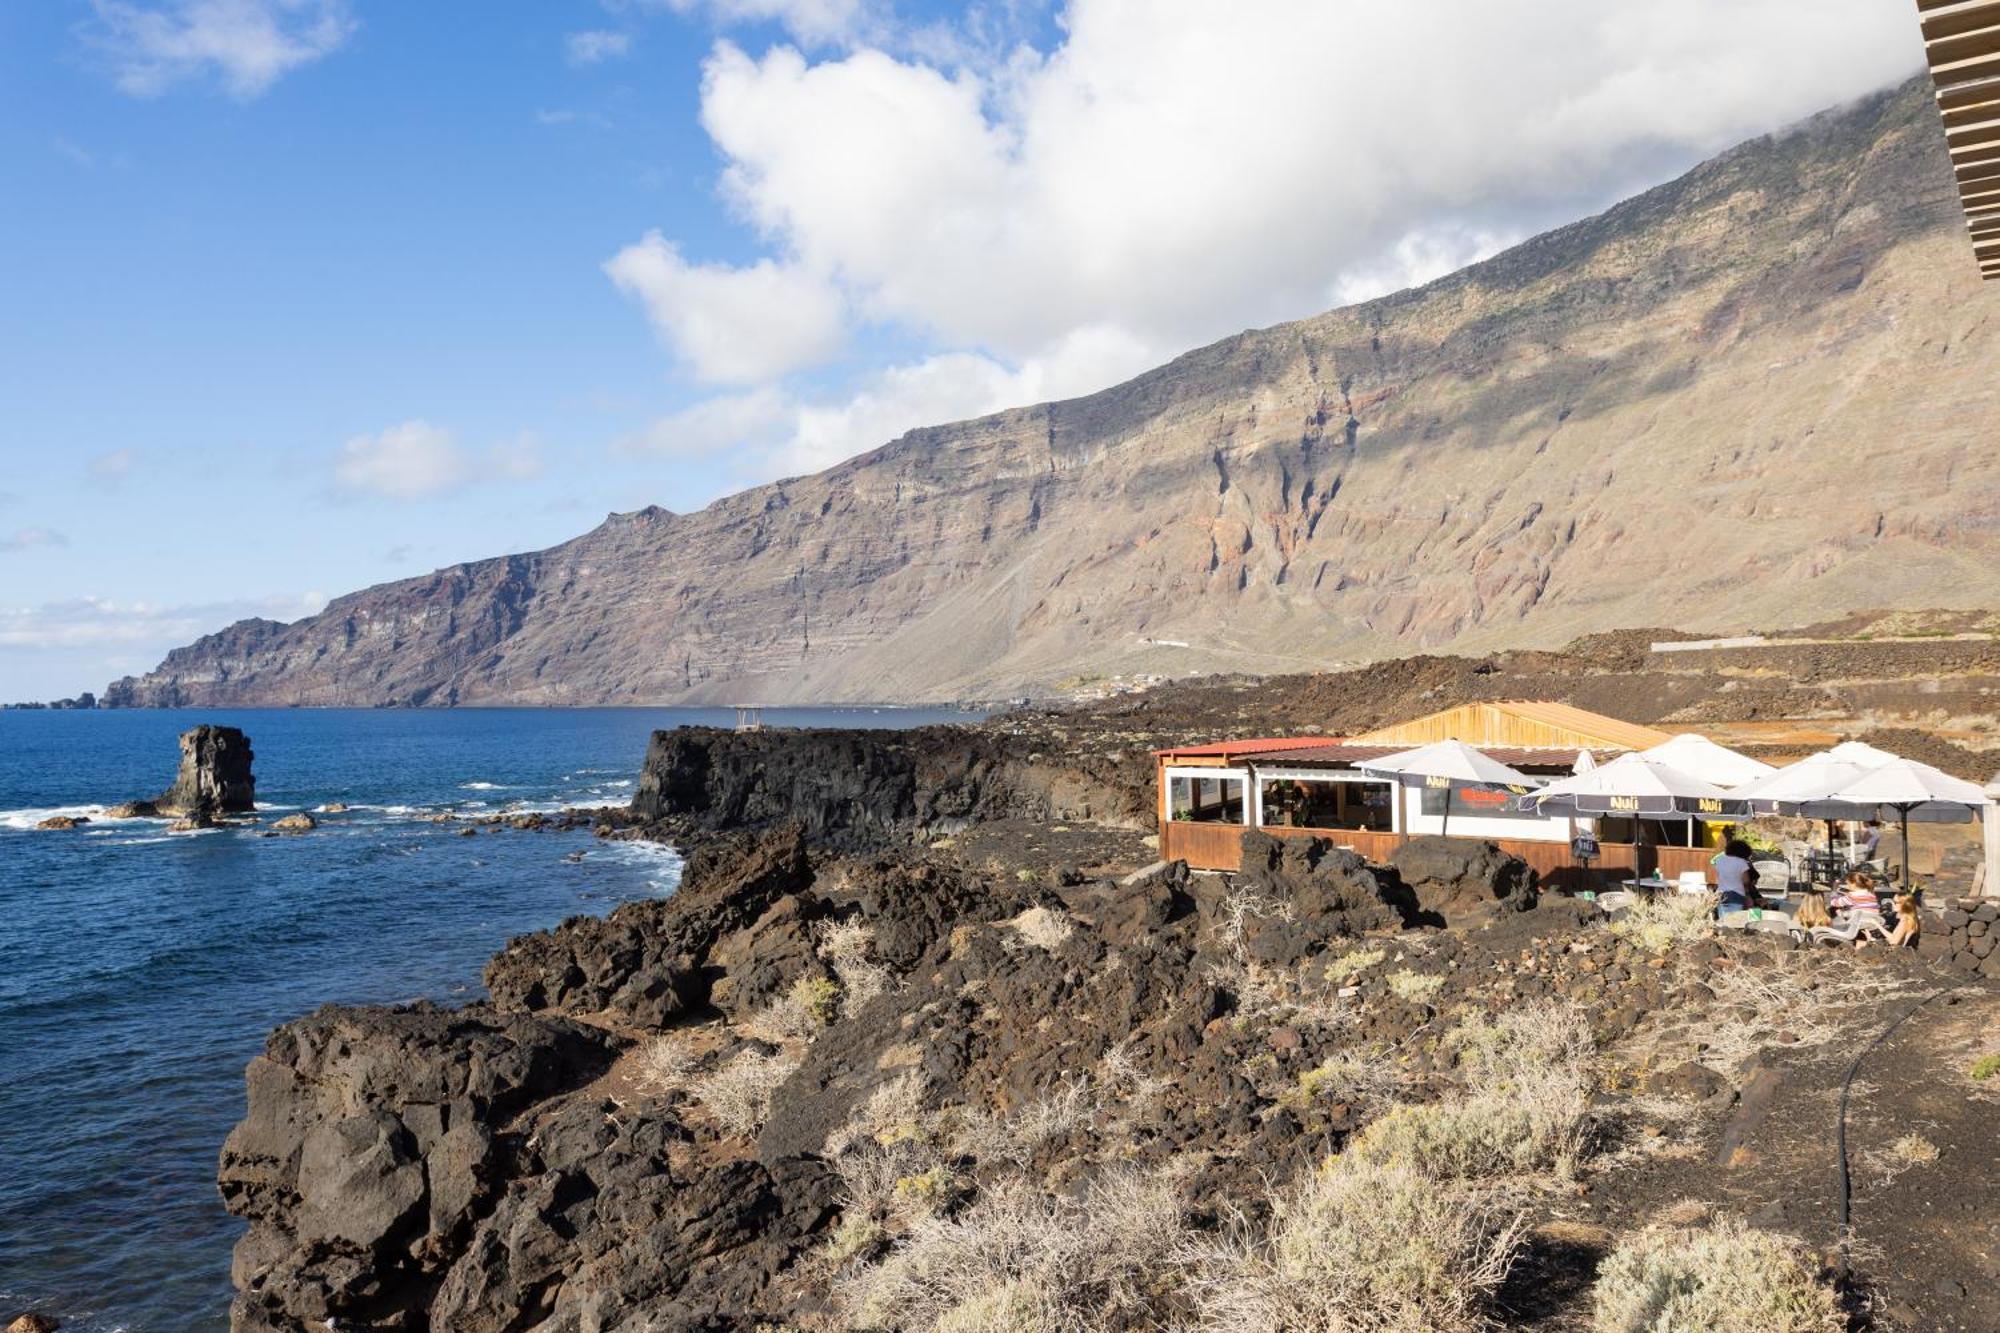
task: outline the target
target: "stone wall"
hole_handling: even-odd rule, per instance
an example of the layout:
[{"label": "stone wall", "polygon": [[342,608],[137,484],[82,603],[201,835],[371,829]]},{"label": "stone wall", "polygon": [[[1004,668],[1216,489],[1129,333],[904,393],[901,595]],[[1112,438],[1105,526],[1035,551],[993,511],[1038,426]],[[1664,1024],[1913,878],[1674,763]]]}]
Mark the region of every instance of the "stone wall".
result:
[{"label": "stone wall", "polygon": [[1950,901],[1941,912],[1927,911],[1923,914],[1923,929],[1918,942],[1920,955],[1960,972],[2000,979],[2000,902],[1992,899],[1958,899]]}]

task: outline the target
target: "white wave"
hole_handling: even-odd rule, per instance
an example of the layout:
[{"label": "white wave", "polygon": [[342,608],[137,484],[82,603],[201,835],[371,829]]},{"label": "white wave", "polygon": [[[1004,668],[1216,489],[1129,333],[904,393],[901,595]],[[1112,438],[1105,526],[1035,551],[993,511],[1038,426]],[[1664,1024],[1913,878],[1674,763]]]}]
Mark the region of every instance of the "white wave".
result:
[{"label": "white wave", "polygon": [[513,789],[504,784],[475,780],[459,784],[460,789],[483,791]]},{"label": "white wave", "polygon": [[672,892],[679,886],[685,861],[677,849],[665,843],[627,840],[605,840],[587,854],[591,857],[624,862],[639,868],[646,876],[647,887],[656,893],[667,894]]},{"label": "white wave", "polygon": [[384,804],[350,803],[347,808],[351,811],[377,813],[393,815],[406,815],[424,812],[425,807],[397,804]]},{"label": "white wave", "polygon": [[75,818],[86,818],[94,822],[127,822],[123,821],[107,821],[105,815],[106,807],[100,804],[90,804],[39,808],[20,808],[0,811],[0,826],[21,829],[32,829],[45,819],[60,816]]}]

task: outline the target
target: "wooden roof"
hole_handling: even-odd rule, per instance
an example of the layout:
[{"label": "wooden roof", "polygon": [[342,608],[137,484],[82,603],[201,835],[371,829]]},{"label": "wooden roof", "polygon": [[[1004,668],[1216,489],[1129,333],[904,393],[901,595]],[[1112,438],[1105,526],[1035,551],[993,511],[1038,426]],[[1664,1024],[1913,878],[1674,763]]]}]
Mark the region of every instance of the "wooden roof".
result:
[{"label": "wooden roof", "polygon": [[1552,701],[1504,701],[1469,704],[1352,737],[1353,742],[1413,746],[1452,738],[1478,748],[1589,749],[1597,753],[1646,749],[1670,738],[1666,732]]},{"label": "wooden roof", "polygon": [[2000,278],[2000,0],[1916,0],[1926,52],[1976,260],[1984,279]]}]

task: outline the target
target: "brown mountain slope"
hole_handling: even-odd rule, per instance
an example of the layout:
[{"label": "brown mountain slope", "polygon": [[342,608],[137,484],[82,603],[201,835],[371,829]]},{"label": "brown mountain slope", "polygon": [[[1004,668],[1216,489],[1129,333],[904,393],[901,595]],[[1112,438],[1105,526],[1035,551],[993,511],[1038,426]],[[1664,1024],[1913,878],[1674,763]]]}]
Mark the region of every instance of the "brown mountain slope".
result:
[{"label": "brown mountain slope", "polygon": [[1279,670],[1430,648],[1547,645],[1616,626],[1684,623],[1719,629],[1797,624],[1867,606],[1989,607],[2000,600],[1999,291],[1981,291],[1959,217],[1938,119],[1920,79],[1728,152],[1678,180],[1421,289],[1223,341],[1097,395],[919,431],[818,475],[754,488],[688,516],[644,509],[548,551],[478,562],[352,594],[293,626],[247,621],[172,653],[155,673],[113,686],[112,702],[147,704],[581,703],[692,700],[928,699],[1018,693],[1082,671]]}]

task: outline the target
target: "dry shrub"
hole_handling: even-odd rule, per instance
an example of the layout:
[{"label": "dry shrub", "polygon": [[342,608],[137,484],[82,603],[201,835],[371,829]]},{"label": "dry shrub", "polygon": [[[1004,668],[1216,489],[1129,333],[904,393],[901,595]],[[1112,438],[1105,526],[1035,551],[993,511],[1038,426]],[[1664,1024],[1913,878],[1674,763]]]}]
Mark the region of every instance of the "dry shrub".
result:
[{"label": "dry shrub", "polygon": [[1920,1134],[1913,1132],[1903,1136],[1890,1145],[1889,1152],[1893,1158],[1911,1165],[1929,1164],[1938,1161],[1941,1153],[1935,1144]]},{"label": "dry shrub", "polygon": [[1027,909],[1007,922],[1023,940],[1052,953],[1058,951],[1070,938],[1074,931],[1074,922],[1060,909],[1037,905]]},{"label": "dry shrub", "polygon": [[1339,1158],[1276,1197],[1269,1232],[1261,1238],[1240,1221],[1224,1239],[1190,1246],[1182,1256],[1190,1271],[1189,1292],[1204,1328],[1220,1333],[1261,1333],[1279,1329],[1313,1333],[1466,1333],[1491,1327],[1486,1314],[1520,1247],[1524,1221],[1403,1167],[1372,1165],[1359,1168]]},{"label": "dry shrub", "polygon": [[1579,1162],[1591,1131],[1590,1099],[1595,1086],[1595,1045],[1581,1010],[1564,1002],[1546,1001],[1511,1010],[1494,1020],[1474,1015],[1452,1031],[1448,1042],[1457,1052],[1466,1094],[1427,1104],[1395,1106],[1374,1122],[1348,1147],[1347,1156],[1371,1164],[1405,1166],[1441,1180],[1482,1178],[1534,1172],[1569,1177]]},{"label": "dry shrub", "polygon": [[889,988],[893,976],[886,966],[869,958],[873,940],[871,929],[857,921],[836,922],[821,930],[817,943],[820,954],[830,964],[839,980],[842,995],[841,1004],[844,1012],[852,1013]]},{"label": "dry shrub", "polygon": [[1836,1333],[1849,1327],[1836,1295],[1797,1238],[1750,1229],[1737,1219],[1724,1219],[1700,1229],[1650,1228],[1627,1237],[1600,1265],[1594,1296],[1593,1328],[1599,1333],[1679,1333],[1684,1330],[1712,1333]]},{"label": "dry shrub", "polygon": [[1317,1066],[1300,1074],[1295,1085],[1279,1101],[1295,1107],[1303,1107],[1316,1102],[1341,1102],[1358,1107],[1371,1109],[1391,1099],[1402,1085],[1402,1073],[1388,1056],[1346,1051],[1334,1054]]},{"label": "dry shrub", "polygon": [[1362,948],[1352,950],[1331,959],[1324,966],[1324,980],[1336,986],[1343,986],[1351,983],[1362,972],[1382,962],[1386,956],[1385,950],[1378,948]]},{"label": "dry shrub", "polygon": [[1676,946],[1695,943],[1711,937],[1714,929],[1713,914],[1718,899],[1712,894],[1664,893],[1636,898],[1626,910],[1605,928],[1614,935],[1649,953],[1659,955],[1668,953]]},{"label": "dry shrub", "polygon": [[932,1215],[919,1220],[883,1263],[856,1272],[837,1286],[837,1296],[854,1326],[891,1332],[937,1329],[1036,1329],[1059,1333],[1130,1324],[1158,1326],[1161,1285],[1184,1238],[1178,1192],[1170,1176],[1116,1172],[1103,1177],[1080,1198],[1041,1195],[1018,1181],[1001,1182],[955,1216]]},{"label": "dry shrub", "polygon": [[1417,1002],[1427,1001],[1444,987],[1446,979],[1443,975],[1420,973],[1410,969],[1401,969],[1387,977],[1389,988],[1394,995],[1406,1001]]},{"label": "dry shrub", "polygon": [[679,1090],[688,1086],[701,1060],[691,1037],[675,1032],[657,1036],[646,1043],[637,1054],[637,1072],[641,1083],[664,1093]]},{"label": "dry shrub", "polygon": [[791,1039],[810,1042],[838,1016],[840,1001],[840,990],[836,983],[822,976],[802,976],[784,993],[773,1000],[745,1025],[753,1031],[778,1040]]},{"label": "dry shrub", "polygon": [[963,1109],[956,1117],[950,1145],[954,1153],[984,1163],[1008,1163],[1026,1169],[1045,1145],[1091,1125],[1101,1108],[1094,1086],[1088,1076],[1065,1077],[1056,1088],[1043,1093],[1003,1118],[976,1107]]},{"label": "dry shrub", "polygon": [[769,1054],[746,1048],[716,1070],[691,1082],[687,1087],[726,1133],[748,1136],[756,1134],[769,1117],[773,1093],[798,1068],[798,1058],[781,1053]]}]

